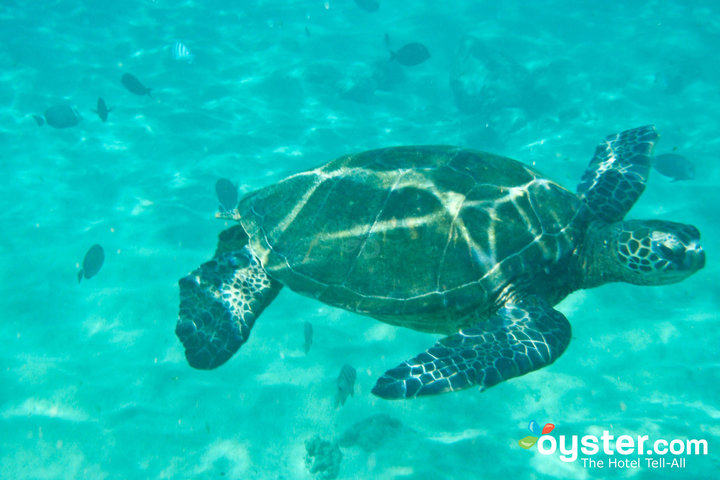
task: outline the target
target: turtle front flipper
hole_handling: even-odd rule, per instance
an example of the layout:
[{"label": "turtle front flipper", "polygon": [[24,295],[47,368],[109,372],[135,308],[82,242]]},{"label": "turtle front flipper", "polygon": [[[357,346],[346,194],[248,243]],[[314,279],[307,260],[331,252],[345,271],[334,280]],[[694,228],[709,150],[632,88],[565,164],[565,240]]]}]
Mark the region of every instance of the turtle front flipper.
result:
[{"label": "turtle front flipper", "polygon": [[476,385],[484,389],[511,378],[522,375],[550,364],[562,354],[570,341],[571,327],[565,317],[540,298],[531,297],[512,304],[507,304],[488,320],[440,340],[430,349],[386,372],[377,382],[372,391],[377,396],[388,399],[397,399],[436,394],[464,389]]},{"label": "turtle front flipper", "polygon": [[175,331],[185,348],[186,358],[191,366],[200,369],[213,369],[227,361],[247,339],[256,319],[281,289],[281,284],[271,279],[263,269],[259,260],[245,247],[239,250],[222,252],[179,281],[180,291],[180,305],[179,318]]},{"label": "turtle front flipper", "polygon": [[584,202],[587,209],[596,217],[610,223],[622,220],[643,191],[650,171],[652,150],[659,136],[653,126],[644,126],[609,136],[597,147],[594,155],[577,188],[578,195]]}]

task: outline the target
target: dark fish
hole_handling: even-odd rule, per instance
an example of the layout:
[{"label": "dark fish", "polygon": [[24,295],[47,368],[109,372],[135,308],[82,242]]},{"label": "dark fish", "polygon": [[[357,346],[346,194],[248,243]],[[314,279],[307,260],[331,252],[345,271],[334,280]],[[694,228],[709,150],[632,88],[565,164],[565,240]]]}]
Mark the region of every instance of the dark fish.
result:
[{"label": "dark fish", "polygon": [[220,203],[220,212],[228,212],[233,210],[236,208],[238,201],[238,193],[237,186],[235,185],[229,180],[225,178],[220,178],[216,183],[215,188],[218,199]]},{"label": "dark fish", "polygon": [[427,47],[420,43],[414,42],[405,45],[395,52],[391,51],[391,60],[393,60],[404,66],[414,66],[422,63],[429,59],[430,55]]},{"label": "dark fish", "polygon": [[35,114],[33,114],[32,117],[38,126],[42,126],[45,124],[45,120],[43,116]]},{"label": "dark fish", "polygon": [[379,8],[379,0],[355,0],[355,3],[362,9],[368,12],[376,12]]},{"label": "dark fish", "polygon": [[98,97],[97,103],[97,107],[95,111],[103,122],[104,122],[108,119],[108,113],[113,109],[109,109],[106,104],[104,100],[100,97]]},{"label": "dark fish", "polygon": [[81,282],[83,277],[88,279],[96,275],[101,268],[104,262],[104,253],[103,249],[99,244],[95,244],[89,249],[84,258],[82,268],[78,273],[78,282]]},{"label": "dark fish", "polygon": [[128,73],[122,74],[121,81],[124,87],[132,93],[142,96],[146,95],[151,96],[150,91],[151,93],[152,88],[148,88],[143,85],[136,77]]},{"label": "dark fish", "polygon": [[311,322],[304,322],[304,350],[306,354],[308,353],[310,348],[312,344],[313,334],[313,328]]},{"label": "dark fish", "polygon": [[666,154],[656,155],[653,161],[653,165],[658,172],[665,176],[673,179],[673,181],[684,180],[690,180],[695,178],[695,165],[683,156],[682,155],[672,154]]},{"label": "dark fish", "polygon": [[348,396],[354,395],[354,386],[356,379],[356,371],[351,365],[344,364],[337,379],[336,408],[344,404]]},{"label": "dark fish", "polygon": [[81,118],[77,110],[66,104],[60,104],[51,107],[46,110],[44,114],[45,119],[48,125],[52,126],[59,129],[72,127],[77,125],[80,122]]}]

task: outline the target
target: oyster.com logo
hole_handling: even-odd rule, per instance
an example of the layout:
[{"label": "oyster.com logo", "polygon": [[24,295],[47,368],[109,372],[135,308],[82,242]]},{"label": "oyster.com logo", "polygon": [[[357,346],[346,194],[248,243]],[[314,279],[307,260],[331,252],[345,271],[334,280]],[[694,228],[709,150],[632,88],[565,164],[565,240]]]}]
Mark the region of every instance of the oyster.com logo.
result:
[{"label": "oyster.com logo", "polygon": [[541,435],[545,435],[550,433],[555,427],[555,425],[550,423],[546,423],[544,427],[540,430],[539,424],[534,420],[529,423],[528,428],[533,435],[530,435],[523,438],[518,442],[522,448],[529,449],[536,444],[538,439]]},{"label": "oyster.com logo", "polygon": [[536,445],[538,452],[544,455],[553,455],[559,452],[559,458],[564,462],[582,462],[583,467],[593,469],[613,468],[634,469],[644,467],[654,469],[673,468],[683,469],[686,465],[686,456],[708,456],[708,442],[704,439],[658,439],[652,442],[647,435],[614,435],[604,429],[601,436],[591,435],[560,435],[556,437],[550,434],[555,428],[554,424],[546,423],[542,429],[534,419],[529,423],[528,428],[532,434],[517,441],[522,448],[529,449]]}]

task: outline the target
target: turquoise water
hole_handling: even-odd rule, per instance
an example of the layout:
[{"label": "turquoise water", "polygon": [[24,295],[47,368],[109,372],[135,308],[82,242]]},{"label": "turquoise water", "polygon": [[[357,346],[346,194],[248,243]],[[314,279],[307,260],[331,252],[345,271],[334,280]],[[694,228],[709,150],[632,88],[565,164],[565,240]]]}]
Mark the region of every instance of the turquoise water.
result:
[{"label": "turquoise water", "polygon": [[[64,1],[26,2],[10,0],[0,4],[0,175],[3,187],[0,212],[0,336],[5,342],[0,353],[0,477],[10,479],[244,478],[292,479],[315,478],[305,466],[306,441],[316,436],[335,442],[357,422],[380,413],[395,420],[362,445],[344,445],[337,478],[714,478],[720,468],[719,306],[717,193],[720,175],[716,160],[720,128],[720,10],[712,1],[595,2],[588,6],[563,1],[509,2],[381,2],[377,12],[367,12],[351,1]],[[216,218],[215,180],[223,176],[235,181],[243,194],[349,152],[400,144],[441,143],[492,151],[527,162],[573,190],[598,142],[608,134],[652,122],[663,137],[655,152],[682,154],[697,166],[695,179],[675,182],[654,172],[628,218],[662,218],[694,224],[702,233],[708,261],[705,269],[679,284],[654,288],[613,284],[571,295],[557,307],[573,324],[573,338],[565,354],[552,366],[481,392],[476,389],[419,400],[385,402],[369,392],[383,371],[431,346],[436,336],[394,327],[323,305],[284,289],[259,320],[248,343],[223,367],[209,372],[190,369],[174,332],[178,306],[177,280],[213,255],[218,233],[231,224]],[[652,439],[706,439],[709,455],[687,455],[684,469],[624,468],[592,468],[518,446],[530,420],[557,425],[553,435],[648,435]],[[36,125],[33,116],[60,102],[75,106],[83,120],[66,130]],[[384,37],[387,32],[392,50],[412,41],[426,44],[432,58],[412,68],[390,61]],[[105,264],[97,276],[78,284],[75,276],[87,249],[97,242],[105,248]],[[356,394],[335,409],[336,378],[345,362],[357,368]],[[133,96],[119,81],[129,71],[152,89],[152,97]],[[195,55],[192,63],[172,59],[171,48],[179,40]],[[99,95],[113,108],[105,124],[92,112]],[[314,341],[307,356],[303,348],[303,323],[314,325]]]}]

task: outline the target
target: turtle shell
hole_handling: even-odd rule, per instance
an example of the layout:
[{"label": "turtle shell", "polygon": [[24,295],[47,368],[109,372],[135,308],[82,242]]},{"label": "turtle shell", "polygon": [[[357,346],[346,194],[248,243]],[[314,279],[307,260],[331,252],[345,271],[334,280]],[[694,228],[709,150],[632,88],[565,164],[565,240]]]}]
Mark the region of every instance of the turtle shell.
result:
[{"label": "turtle shell", "polygon": [[238,205],[242,225],[249,237],[250,246],[270,276],[296,291],[327,303],[393,323],[424,331],[451,332],[462,326],[458,320],[472,311],[494,312],[501,293],[518,282],[532,283],[571,252],[577,240],[577,230],[570,227],[580,205],[577,196],[518,161],[490,154],[446,146],[411,146],[380,149],[342,157],[315,169],[300,173],[247,195]]}]

